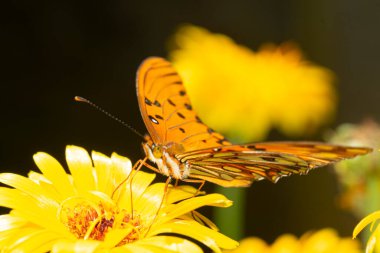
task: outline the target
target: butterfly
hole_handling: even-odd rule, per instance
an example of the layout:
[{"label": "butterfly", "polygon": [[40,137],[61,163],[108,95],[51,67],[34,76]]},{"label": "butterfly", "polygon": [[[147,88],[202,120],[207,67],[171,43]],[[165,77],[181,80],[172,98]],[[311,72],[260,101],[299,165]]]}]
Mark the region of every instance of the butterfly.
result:
[{"label": "butterfly", "polygon": [[193,109],[181,78],[170,62],[162,58],[152,57],[143,61],[138,70],[136,84],[138,101],[142,117],[149,134],[145,136],[145,141],[142,146],[147,158],[158,167],[149,166],[154,170],[173,179],[191,182],[211,182],[226,187],[249,187],[253,181],[264,179],[276,182],[281,178],[293,174],[306,174],[311,169],[329,164],[347,158],[352,158],[358,155],[362,155],[370,152],[371,148],[348,147],[316,142],[269,142],[240,145],[233,145],[222,135],[216,132],[202,122]]}]

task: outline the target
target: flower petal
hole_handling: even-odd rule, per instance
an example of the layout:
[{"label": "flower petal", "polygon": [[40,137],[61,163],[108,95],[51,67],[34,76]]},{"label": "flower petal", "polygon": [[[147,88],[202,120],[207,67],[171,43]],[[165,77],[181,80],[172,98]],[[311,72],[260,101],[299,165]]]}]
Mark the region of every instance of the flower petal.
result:
[{"label": "flower petal", "polygon": [[187,236],[192,238],[204,244],[216,252],[221,252],[220,248],[227,249],[233,249],[237,247],[239,243],[224,235],[218,232],[206,227],[201,225],[195,221],[183,220],[180,220],[168,223],[167,223],[151,229],[148,235],[167,233],[175,233]]},{"label": "flower petal", "polygon": [[83,240],[79,240],[74,242],[66,241],[61,241],[55,244],[52,248],[52,253],[90,253],[95,252],[101,243],[101,242],[97,241]]},{"label": "flower petal", "polygon": [[187,185],[180,185],[182,186],[178,186],[174,187],[170,186],[168,193],[166,197],[166,203],[173,203],[189,198],[194,197],[198,190],[195,188],[191,186]]},{"label": "flower petal", "polygon": [[19,217],[7,214],[5,215],[0,215],[0,232],[10,230],[18,227],[22,227],[26,225],[29,222]]},{"label": "flower petal", "polygon": [[95,173],[95,169],[93,168],[91,159],[87,151],[81,147],[73,146],[67,146],[66,151],[66,160],[70,171],[72,175],[74,180],[74,184],[77,190],[81,193],[91,190],[95,190],[95,181],[94,177]]},{"label": "flower petal", "polygon": [[177,204],[171,208],[169,207],[166,209],[173,209],[169,211],[166,212],[168,212],[165,217],[161,218],[158,222],[159,223],[163,223],[170,220],[180,216],[191,211],[203,206],[212,206],[227,207],[232,205],[232,201],[229,200],[224,196],[220,194],[215,193],[213,194],[209,194],[204,196],[194,197],[183,201]]},{"label": "flower petal", "polygon": [[375,211],[377,212],[374,212],[362,219],[356,226],[353,231],[353,238],[357,238],[356,237],[363,229],[365,227],[370,223],[375,221],[379,219],[380,219],[380,211]]},{"label": "flower petal", "polygon": [[112,176],[113,170],[110,170],[112,163],[111,159],[103,154],[98,152],[92,151],[92,158],[94,165],[95,172],[96,178],[95,176],[96,186],[96,190],[101,191],[105,193],[110,196],[112,192],[114,189],[112,180]]},{"label": "flower petal", "polygon": [[34,161],[40,170],[44,175],[54,186],[61,195],[63,199],[75,194],[74,188],[69,179],[64,169],[61,165],[56,159],[49,155],[43,152],[39,152],[33,156]]},{"label": "flower petal", "polygon": [[119,244],[122,240],[128,236],[133,229],[132,227],[128,227],[130,228],[120,229],[114,229],[108,232],[102,245],[107,248],[112,248]]},{"label": "flower petal", "polygon": [[132,164],[130,160],[126,157],[121,156],[116,153],[112,153],[111,158],[112,163],[113,179],[113,184],[116,185],[120,184],[122,180],[129,176],[132,170]]},{"label": "flower petal", "polygon": [[[134,207],[139,212],[143,214],[144,214],[145,218],[152,217],[153,217],[157,214],[158,210],[159,206],[160,207],[163,200],[165,184],[163,183],[158,183],[151,185],[147,188],[145,192],[138,197],[136,196],[137,199],[133,201],[135,202]],[[151,221],[147,220],[148,224]]]},{"label": "flower petal", "polygon": [[15,174],[11,173],[1,173],[0,176],[0,182],[15,188],[28,195],[29,195],[39,201],[48,202],[50,202],[53,206],[55,203],[58,207],[58,204],[50,199],[45,197],[45,196],[39,185],[27,178],[20,175]]},{"label": "flower petal", "polygon": [[39,230],[27,234],[23,236],[19,235],[17,240],[12,243],[7,245],[8,250],[14,252],[33,252],[37,253],[39,252],[43,253],[47,251],[45,250],[50,250],[52,246],[61,236],[56,234],[51,231],[47,230]]},{"label": "flower petal", "polygon": [[167,251],[158,247],[151,245],[138,245],[135,243],[131,243],[133,244],[129,244],[122,246],[124,247],[119,247],[112,249],[111,253],[123,253],[130,252],[135,253],[133,252],[146,253],[166,253]]},{"label": "flower petal", "polygon": [[140,241],[137,241],[136,244],[141,245],[151,245],[165,249],[166,251],[175,252],[184,252],[201,253],[203,252],[201,248],[197,245],[188,240],[182,238],[171,236],[156,236],[154,237],[146,238]]},{"label": "flower petal", "polygon": [[27,220],[42,227],[48,228],[54,231],[62,233],[70,236],[64,226],[56,218],[56,214],[58,209],[56,203],[52,203],[52,201],[37,200],[26,195],[15,189],[0,187],[0,205],[6,207],[13,209],[18,211],[18,215],[26,220]]},{"label": "flower petal", "polygon": [[[131,200],[133,203],[133,209],[135,209],[139,206],[140,198],[146,198],[145,193],[149,185],[151,184],[155,177],[155,173],[148,173],[140,171],[137,173],[133,174],[131,178],[121,186],[119,192],[118,205],[131,212]],[[132,191],[131,189],[132,186]]]}]

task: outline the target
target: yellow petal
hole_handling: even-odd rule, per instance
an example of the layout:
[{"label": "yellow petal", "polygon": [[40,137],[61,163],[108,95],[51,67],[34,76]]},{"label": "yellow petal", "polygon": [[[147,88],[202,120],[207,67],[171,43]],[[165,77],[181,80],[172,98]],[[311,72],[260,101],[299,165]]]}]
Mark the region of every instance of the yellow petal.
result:
[{"label": "yellow petal", "polygon": [[46,252],[46,249],[50,250],[52,246],[61,236],[51,232],[52,231],[44,230],[39,230],[37,231],[31,232],[23,236],[22,235],[18,235],[18,239],[12,243],[7,246],[9,251],[16,252],[32,252],[36,253],[40,252],[42,253]]},{"label": "yellow petal", "polygon": [[2,238],[0,238],[0,248],[2,251],[0,252],[11,252],[12,246],[13,245],[21,238],[30,234],[36,231],[36,229],[32,227],[23,227],[25,228],[20,228],[16,230],[9,231],[9,233],[5,236],[2,235]]},{"label": "yellow petal", "polygon": [[58,207],[58,204],[50,199],[46,198],[41,189],[39,185],[25,177],[16,174],[10,173],[1,173],[0,176],[0,182],[9,186],[16,188],[26,194],[34,198],[39,201],[48,202],[52,204],[56,204]]},{"label": "yellow petal", "polygon": [[[119,194],[118,205],[131,212],[131,200],[133,203],[133,209],[139,208],[140,205],[138,203],[140,198],[145,198],[145,192],[154,179],[156,174],[139,171],[140,172],[131,176],[130,181],[125,182],[119,190]],[[130,190],[132,186],[132,191]]]},{"label": "yellow petal", "polygon": [[25,226],[28,222],[25,220],[19,217],[7,214],[5,215],[0,215],[0,231],[4,231],[13,229],[19,227]]},{"label": "yellow petal", "polygon": [[[227,250],[222,252],[227,253],[266,253],[268,252],[275,253],[274,251],[270,251],[269,247],[266,243],[266,242],[259,238],[253,237],[248,237],[250,238],[246,238],[241,241],[239,247],[233,250]],[[289,253],[291,252],[286,252]]]},{"label": "yellow petal", "polygon": [[173,203],[195,196],[196,192],[197,194],[197,189],[194,188],[194,187],[187,185],[183,185],[175,187],[170,187],[168,193],[166,197],[166,203]]},{"label": "yellow petal", "polygon": [[87,240],[87,241],[83,240],[79,240],[74,242],[66,241],[62,241],[55,244],[54,245],[51,252],[54,253],[90,253],[95,252],[98,247],[101,243],[102,242],[96,241],[91,241]]},{"label": "yellow petal", "polygon": [[375,249],[377,242],[377,236],[376,238],[375,234],[372,234],[368,240],[366,247],[366,253],[372,253]]},{"label": "yellow petal", "polygon": [[380,211],[375,211],[377,212],[374,212],[362,219],[356,226],[353,231],[353,238],[357,238],[356,237],[363,229],[365,227],[370,223],[375,221],[379,219],[380,219]]},{"label": "yellow petal", "polygon": [[75,194],[74,188],[69,179],[64,169],[61,165],[56,159],[45,153],[39,152],[33,156],[33,158],[38,167],[44,175],[54,186],[61,195],[63,199]]},{"label": "yellow petal", "polygon": [[[156,215],[159,208],[163,200],[162,200],[164,193],[165,184],[163,183],[155,183],[157,184],[150,185],[143,194],[139,197],[138,198],[135,194],[136,202],[134,199],[134,208],[140,213],[144,214],[145,218],[152,217]],[[150,221],[148,218],[147,222],[149,223]]]},{"label": "yellow petal", "polygon": [[162,248],[167,251],[176,252],[182,252],[201,253],[203,252],[201,248],[195,244],[188,240],[182,238],[171,236],[156,236],[154,237],[146,238],[142,240],[136,242],[136,244],[141,245],[151,245]]},{"label": "yellow petal", "polygon": [[24,194],[15,189],[12,189],[0,187],[0,205],[6,207],[17,210],[19,216],[33,223],[52,230],[66,234],[67,232],[62,223],[59,222],[56,218],[56,214],[58,209],[57,204],[51,201],[39,201]]},{"label": "yellow petal", "polygon": [[[270,250],[274,253],[296,253],[301,252],[300,245],[297,238],[293,235],[288,234],[284,234],[276,239],[272,246],[272,250]],[[310,248],[306,247],[304,248],[308,249]]]},{"label": "yellow petal", "polygon": [[70,171],[72,176],[73,176],[75,188],[81,193],[86,192],[90,190],[95,190],[95,182],[94,177],[95,171],[92,166],[92,162],[90,157],[87,151],[81,147],[73,146],[67,146],[66,151],[66,160]]},{"label": "yellow petal", "polygon": [[115,253],[120,253],[131,252],[136,253],[134,252],[143,253],[166,253],[167,251],[158,247],[151,245],[138,245],[135,243],[131,243],[133,244],[127,244],[122,247],[115,248],[110,252]]},{"label": "yellow petal", "polygon": [[[113,170],[115,174],[115,179],[122,180],[131,173],[132,169],[132,165],[131,161],[127,157],[121,156],[116,153],[112,153],[111,157],[113,168]],[[118,183],[120,182],[115,182]]]},{"label": "yellow petal", "polygon": [[232,249],[237,247],[239,243],[224,235],[207,227],[203,226],[196,222],[187,220],[186,221],[182,220],[183,221],[176,221],[160,225],[160,226],[151,229],[148,235],[158,234],[165,233],[175,233],[187,236],[192,238],[204,244],[216,252],[221,252],[220,248],[227,249]]},{"label": "yellow petal", "polygon": [[220,231],[219,230],[215,224],[209,219],[200,213],[196,211],[193,211],[188,214],[192,216],[190,217],[201,224],[205,224],[208,227],[216,231]]},{"label": "yellow petal", "polygon": [[159,220],[158,223],[163,223],[169,220],[173,219],[198,208],[204,206],[212,206],[227,207],[232,205],[232,201],[228,200],[224,195],[213,193],[215,194],[209,194],[204,196],[196,197],[191,198],[183,201],[173,206],[173,210],[172,210],[164,217]]},{"label": "yellow petal", "polygon": [[114,229],[108,232],[102,245],[103,247],[110,248],[114,247],[121,242],[124,238],[128,236],[128,235],[132,230],[133,229],[131,226],[130,228],[122,229]]},{"label": "yellow petal", "polygon": [[114,172],[110,169],[112,165],[112,162],[110,158],[101,153],[93,151],[92,154],[92,159],[94,163],[94,167],[96,172],[95,175],[96,175],[95,179],[96,183],[96,190],[101,191],[105,193],[110,196],[112,192],[114,189],[112,180],[113,178],[111,177]]},{"label": "yellow petal", "polygon": [[[28,176],[28,178],[32,181],[36,183],[41,187],[41,191],[43,191],[43,195],[48,198],[56,200],[58,202],[64,200],[67,196],[58,191],[56,187],[52,183],[52,182],[47,179],[43,174],[36,172],[33,171],[29,171]],[[68,175],[67,175],[69,180],[73,179]],[[70,186],[73,190],[72,184],[70,182]]]},{"label": "yellow petal", "polygon": [[352,253],[361,253],[362,251],[360,245],[360,241],[358,240],[354,240],[350,238],[346,238],[348,239],[341,239],[338,244],[335,248],[335,252]]}]

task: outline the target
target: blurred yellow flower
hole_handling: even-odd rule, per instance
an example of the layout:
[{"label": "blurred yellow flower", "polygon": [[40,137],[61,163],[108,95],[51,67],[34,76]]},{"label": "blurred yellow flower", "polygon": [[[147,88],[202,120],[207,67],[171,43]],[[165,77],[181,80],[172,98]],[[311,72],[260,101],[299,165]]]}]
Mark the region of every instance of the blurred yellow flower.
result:
[{"label": "blurred yellow flower", "polygon": [[207,124],[234,140],[243,141],[261,140],[265,138],[271,129],[275,128],[290,136],[297,137],[314,133],[317,129],[331,120],[335,112],[336,98],[333,82],[334,76],[330,70],[313,64],[305,59],[300,51],[295,45],[288,43],[278,46],[266,44],[258,52],[254,52],[247,48],[237,44],[231,39],[224,35],[211,33],[203,28],[192,26],[183,26],[175,35],[170,57],[183,79],[195,109]]},{"label": "blurred yellow flower", "polygon": [[[91,156],[81,147],[68,146],[66,150],[66,158],[71,175],[66,173],[60,163],[48,154],[40,152],[34,156],[34,160],[42,173],[30,172],[28,178],[12,173],[0,173],[0,182],[14,188],[0,187],[0,205],[12,209],[9,214],[0,215],[0,252],[7,252],[89,252],[202,252],[201,248],[185,237],[189,237],[204,244],[216,252],[221,252],[220,248],[229,249],[236,247],[237,242],[217,232],[209,220],[195,211],[196,208],[207,205],[226,207],[231,205],[231,201],[219,194],[212,194],[194,197],[196,189],[188,186],[176,187],[169,186],[165,195],[165,183],[152,184],[155,174],[134,171],[128,158],[113,154],[109,157],[94,151]],[[126,183],[119,185],[124,179],[128,179]]]},{"label": "blurred yellow flower", "polygon": [[[358,217],[362,217],[369,213],[380,209],[380,157],[378,152],[374,152],[366,156],[343,161],[334,165],[334,169],[337,174],[340,185],[340,203],[342,207],[350,210]],[[340,126],[328,137],[328,141],[334,143],[343,145],[366,146],[376,149],[380,148],[380,125],[370,119],[359,125],[349,124],[344,124]]]},{"label": "blurred yellow flower", "polygon": [[285,234],[277,238],[273,244],[269,245],[259,238],[251,237],[244,239],[240,242],[240,246],[233,250],[227,250],[223,252],[230,253],[360,253],[360,243],[357,241],[350,238],[341,238],[334,229],[323,229],[318,231],[306,233],[299,239],[293,235],[289,234]]}]

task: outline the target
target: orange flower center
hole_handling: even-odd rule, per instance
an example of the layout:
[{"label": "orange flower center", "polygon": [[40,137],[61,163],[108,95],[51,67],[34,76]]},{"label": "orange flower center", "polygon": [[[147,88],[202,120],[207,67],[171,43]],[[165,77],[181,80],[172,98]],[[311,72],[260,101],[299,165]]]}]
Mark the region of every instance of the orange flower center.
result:
[{"label": "orange flower center", "polygon": [[130,230],[124,238],[116,245],[119,246],[138,240],[140,236],[140,232],[142,228],[141,220],[138,215],[132,215],[123,209],[121,210],[114,206],[110,207],[100,203],[97,205],[91,204],[84,202],[75,203],[75,204],[62,208],[61,213],[61,219],[71,233],[75,235],[76,238],[85,240],[89,239],[101,241],[104,241],[106,234],[113,229],[126,229]]}]

